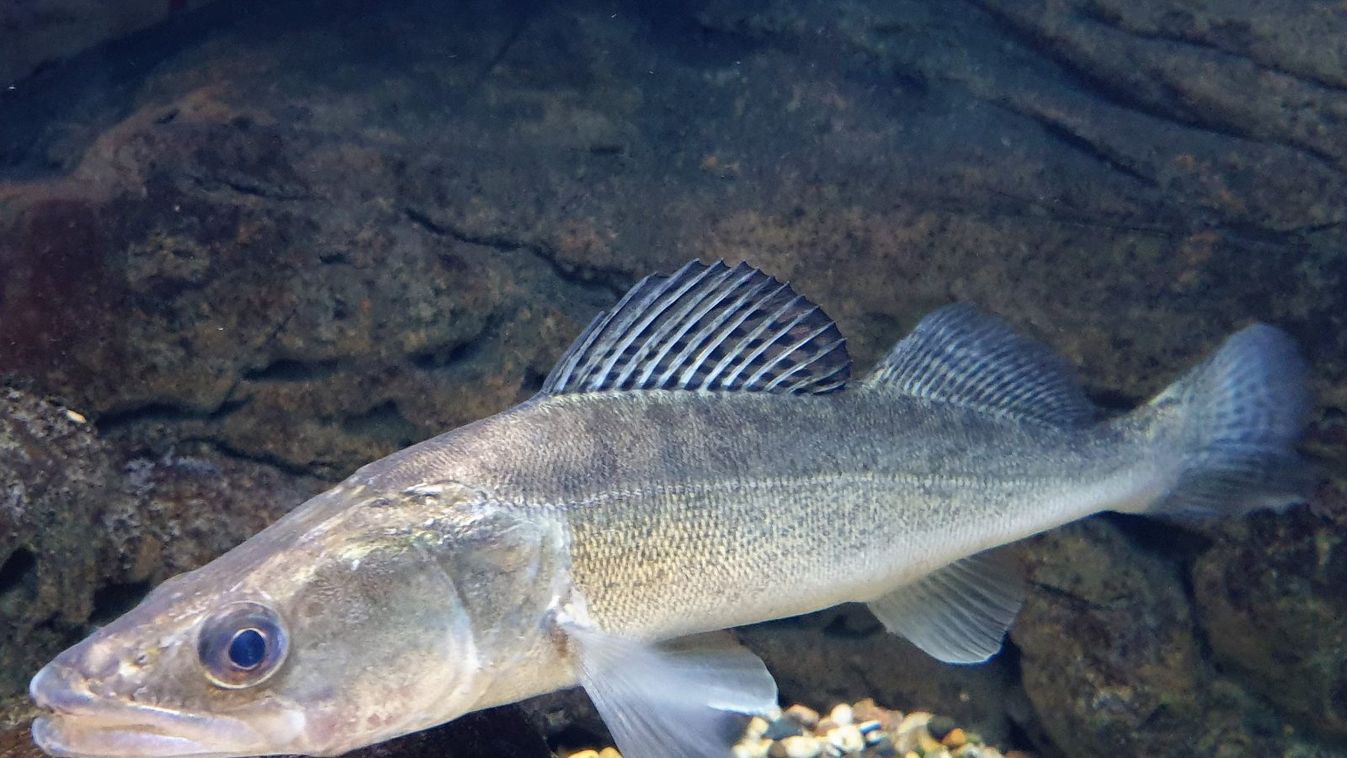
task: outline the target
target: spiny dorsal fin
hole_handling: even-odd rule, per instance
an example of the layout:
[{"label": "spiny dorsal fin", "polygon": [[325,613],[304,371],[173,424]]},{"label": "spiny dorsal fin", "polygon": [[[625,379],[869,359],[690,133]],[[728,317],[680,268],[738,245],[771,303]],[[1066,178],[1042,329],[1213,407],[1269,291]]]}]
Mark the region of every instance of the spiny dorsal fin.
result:
[{"label": "spiny dorsal fin", "polygon": [[908,336],[899,343],[866,380],[867,386],[891,388],[907,395],[961,405],[983,411],[1064,426],[1087,424],[1094,416],[1094,408],[1075,381],[1066,362],[1042,344],[1016,333],[1008,324],[966,305],[954,304],[940,309],[926,316]]},{"label": "spiny dorsal fin", "polygon": [[618,390],[667,389],[821,394],[843,388],[849,376],[850,362],[842,335],[822,310],[780,282],[743,263],[731,268],[722,263],[707,265],[694,260],[670,276],[648,276],[631,289],[614,308],[597,316],[561,359],[542,386],[543,395]]}]

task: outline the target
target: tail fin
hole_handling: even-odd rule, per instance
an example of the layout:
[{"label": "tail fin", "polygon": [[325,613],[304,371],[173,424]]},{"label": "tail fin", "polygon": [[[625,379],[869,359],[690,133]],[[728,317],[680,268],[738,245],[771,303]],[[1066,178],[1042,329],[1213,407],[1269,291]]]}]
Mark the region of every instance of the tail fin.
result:
[{"label": "tail fin", "polygon": [[1148,509],[1151,514],[1188,516],[1237,515],[1259,508],[1281,507],[1302,501],[1311,482],[1309,466],[1293,449],[1303,430],[1311,403],[1306,380],[1307,367],[1291,338],[1280,330],[1258,323],[1231,336],[1217,352],[1153,400],[1147,411],[1158,413],[1166,426],[1176,425],[1181,467],[1176,485]]}]

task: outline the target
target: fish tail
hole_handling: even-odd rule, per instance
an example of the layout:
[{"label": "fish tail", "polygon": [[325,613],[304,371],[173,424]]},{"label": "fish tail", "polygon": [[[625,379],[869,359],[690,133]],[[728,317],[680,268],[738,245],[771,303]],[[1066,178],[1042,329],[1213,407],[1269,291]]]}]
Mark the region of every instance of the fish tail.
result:
[{"label": "fish tail", "polygon": [[1307,421],[1311,400],[1307,385],[1307,366],[1291,337],[1277,328],[1257,323],[1229,337],[1217,352],[1185,375],[1138,412],[1153,418],[1161,435],[1177,444],[1161,447],[1178,462],[1178,475],[1172,487],[1144,510],[1153,515],[1198,516],[1239,515],[1260,508],[1280,508],[1302,501],[1312,482],[1312,470],[1294,449]]}]

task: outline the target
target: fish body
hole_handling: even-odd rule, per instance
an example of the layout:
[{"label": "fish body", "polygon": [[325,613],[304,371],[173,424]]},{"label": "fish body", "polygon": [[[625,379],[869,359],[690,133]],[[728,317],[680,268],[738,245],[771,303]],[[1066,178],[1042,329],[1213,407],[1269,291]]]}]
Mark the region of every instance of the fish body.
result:
[{"label": "fish body", "polygon": [[1134,481],[1148,481],[1145,431],[1117,425],[1064,430],[877,391],[793,398],[786,414],[771,395],[693,396],[659,391],[548,397],[392,456],[353,477],[372,489],[398,491],[434,476],[471,484],[483,499],[515,517],[557,530],[569,587],[582,596],[594,621],[607,631],[647,639],[663,639],[809,612],[848,601],[865,601],[962,557],[1068,522],[1136,496]]},{"label": "fish body", "polygon": [[855,601],[868,603],[883,623],[943,661],[972,664],[995,654],[1023,593],[1005,558],[988,550],[1098,512],[1231,513],[1293,501],[1305,481],[1291,448],[1304,420],[1303,367],[1284,334],[1253,326],[1151,403],[1128,415],[1100,420],[1057,358],[1001,323],[958,305],[929,316],[864,382],[846,384],[849,367],[840,335],[819,309],[752,268],[692,263],[670,277],[648,278],[582,334],[534,400],[373,462],[220,559],[158,588],[136,609],[57,658],[33,680],[32,695],[49,713],[33,726],[39,746],[62,756],[333,754],[452,719],[467,712],[578,684],[585,686],[627,756],[724,756],[715,727],[726,714],[766,711],[775,703],[775,687],[760,661],[731,642],[702,634]]}]

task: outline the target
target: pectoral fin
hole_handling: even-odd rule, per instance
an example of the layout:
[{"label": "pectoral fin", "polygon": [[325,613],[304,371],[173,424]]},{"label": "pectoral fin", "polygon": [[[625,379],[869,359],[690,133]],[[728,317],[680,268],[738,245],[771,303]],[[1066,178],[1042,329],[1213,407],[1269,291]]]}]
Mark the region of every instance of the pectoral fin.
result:
[{"label": "pectoral fin", "polygon": [[1018,568],[1004,553],[982,553],[957,561],[867,604],[889,632],[905,637],[934,658],[949,663],[967,664],[985,662],[1000,650],[1003,638],[1023,602],[1024,588]]},{"label": "pectoral fin", "polygon": [[609,728],[622,755],[628,758],[707,758],[727,755],[736,735],[736,714],[763,714],[777,705],[777,686],[760,659],[737,643],[729,633],[695,636],[667,644],[653,645],[580,626],[569,626],[565,629],[578,648],[580,681]]}]

